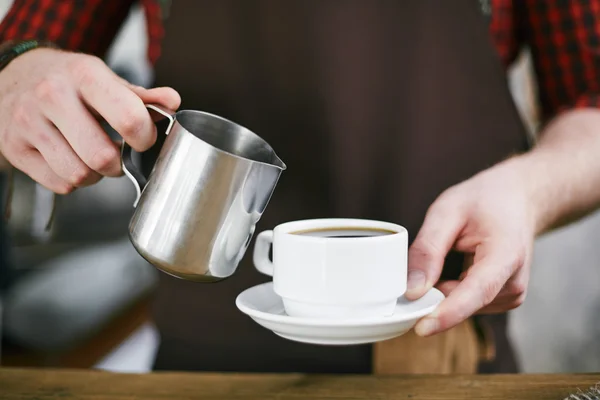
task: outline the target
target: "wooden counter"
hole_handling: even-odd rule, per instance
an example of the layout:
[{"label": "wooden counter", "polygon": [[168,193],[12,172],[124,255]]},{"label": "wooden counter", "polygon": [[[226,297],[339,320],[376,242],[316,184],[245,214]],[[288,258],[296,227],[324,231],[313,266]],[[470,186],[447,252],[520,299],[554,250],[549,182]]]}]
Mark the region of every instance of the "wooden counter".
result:
[{"label": "wooden counter", "polygon": [[584,390],[600,382],[600,375],[533,375],[407,376],[382,377],[368,376],[342,376],[270,375],[183,373],[120,374],[87,370],[0,369],[0,399],[5,400],[165,400],[175,399],[180,400],[202,399],[245,400],[360,399],[413,399],[432,400],[469,399],[486,400],[497,399],[540,400],[561,400],[580,389]]}]

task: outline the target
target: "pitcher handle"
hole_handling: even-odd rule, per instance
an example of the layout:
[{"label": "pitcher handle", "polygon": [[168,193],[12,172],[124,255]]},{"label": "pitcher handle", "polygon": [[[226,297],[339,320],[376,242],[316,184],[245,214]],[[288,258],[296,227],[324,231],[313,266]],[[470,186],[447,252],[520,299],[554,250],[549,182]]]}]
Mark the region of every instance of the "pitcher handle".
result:
[{"label": "pitcher handle", "polygon": [[[134,185],[136,192],[136,198],[133,205],[135,209],[139,201],[143,190],[147,183],[146,177],[137,169],[132,160],[132,149],[123,139],[121,153],[121,162],[124,173]],[[169,134],[176,119],[172,115],[155,105],[147,104],[147,108],[155,111],[169,119],[169,124],[165,132],[165,136]]]}]

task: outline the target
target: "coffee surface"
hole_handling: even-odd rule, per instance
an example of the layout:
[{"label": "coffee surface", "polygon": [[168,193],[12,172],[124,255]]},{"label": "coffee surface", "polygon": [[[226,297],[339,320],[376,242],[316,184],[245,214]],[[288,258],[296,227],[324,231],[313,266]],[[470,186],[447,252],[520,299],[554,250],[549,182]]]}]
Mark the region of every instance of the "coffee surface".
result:
[{"label": "coffee surface", "polygon": [[396,231],[374,228],[352,227],[327,227],[329,228],[311,229],[293,232],[291,233],[304,236],[327,237],[330,238],[354,238],[371,237],[388,235],[397,233]]}]

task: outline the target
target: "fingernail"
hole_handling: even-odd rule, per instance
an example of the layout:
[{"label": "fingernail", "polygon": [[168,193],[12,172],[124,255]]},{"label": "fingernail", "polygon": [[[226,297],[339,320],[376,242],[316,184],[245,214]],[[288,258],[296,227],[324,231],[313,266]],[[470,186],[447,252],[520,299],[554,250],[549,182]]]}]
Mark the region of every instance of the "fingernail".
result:
[{"label": "fingernail", "polygon": [[408,272],[407,289],[408,292],[414,292],[420,289],[425,286],[426,282],[426,276],[424,272],[420,270],[412,270]]},{"label": "fingernail", "polygon": [[427,317],[418,323],[415,328],[415,333],[419,336],[428,336],[434,333],[438,328],[439,324],[437,318]]}]

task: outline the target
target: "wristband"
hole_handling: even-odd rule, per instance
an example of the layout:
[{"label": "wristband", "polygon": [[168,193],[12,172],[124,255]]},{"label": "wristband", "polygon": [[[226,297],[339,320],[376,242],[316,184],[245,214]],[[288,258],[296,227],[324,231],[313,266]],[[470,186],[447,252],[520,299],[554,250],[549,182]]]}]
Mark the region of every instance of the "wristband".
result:
[{"label": "wristband", "polygon": [[0,71],[4,69],[10,62],[19,56],[29,51],[34,49],[43,47],[50,48],[58,48],[54,43],[47,41],[39,41],[41,40],[29,39],[31,40],[14,41],[3,43],[0,49]]}]

